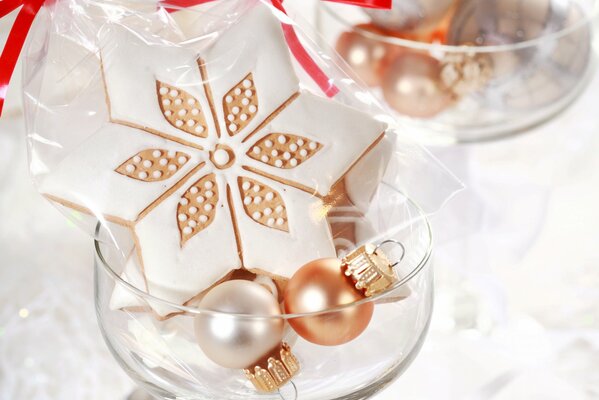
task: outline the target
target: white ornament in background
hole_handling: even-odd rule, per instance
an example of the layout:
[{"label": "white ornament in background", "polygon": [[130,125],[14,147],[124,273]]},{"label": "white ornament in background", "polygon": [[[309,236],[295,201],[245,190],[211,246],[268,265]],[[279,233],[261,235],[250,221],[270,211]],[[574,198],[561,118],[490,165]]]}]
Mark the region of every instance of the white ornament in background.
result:
[{"label": "white ornament in background", "polygon": [[[62,162],[42,183],[41,191],[56,202],[81,211],[101,214],[111,221],[129,227],[138,244],[138,252],[149,294],[180,304],[188,301],[234,269],[242,267],[279,276],[291,276],[298,267],[313,259],[335,255],[322,198],[347,171],[383,137],[385,125],[358,111],[301,90],[278,22],[267,7],[257,5],[207,49],[196,50],[170,44],[148,44],[119,26],[108,29],[102,39],[102,67],[109,101],[110,121]],[[174,310],[152,303],[159,315],[167,315]]]},{"label": "white ornament in background", "polygon": [[425,31],[434,29],[435,25],[439,23],[448,12],[455,0],[392,0],[392,10],[369,9],[365,8],[364,10],[370,17],[375,25],[387,29],[398,31]]}]

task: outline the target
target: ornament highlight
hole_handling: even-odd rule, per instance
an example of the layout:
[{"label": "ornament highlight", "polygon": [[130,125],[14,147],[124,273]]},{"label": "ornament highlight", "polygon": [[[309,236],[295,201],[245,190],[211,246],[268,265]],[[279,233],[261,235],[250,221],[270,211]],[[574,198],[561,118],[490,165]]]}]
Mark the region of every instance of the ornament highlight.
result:
[{"label": "ornament highlight", "polygon": [[399,55],[387,69],[383,79],[382,88],[384,97],[390,106],[399,112],[405,115],[418,118],[431,118],[443,111],[453,103],[454,99],[452,91],[445,86],[441,78],[442,64],[434,58],[422,53],[406,52]]},{"label": "ornament highlight", "polygon": [[[327,346],[341,345],[355,339],[368,327],[375,307],[371,301],[352,306],[351,304],[384,291],[397,282],[397,278],[388,259],[380,250],[380,246],[365,245],[352,252],[342,259],[328,258],[313,261],[300,268],[289,281],[284,296],[285,311],[290,314],[319,313],[312,316],[290,318],[288,321],[292,328],[303,338],[312,343]],[[326,310],[340,307],[345,305],[349,305],[338,310],[327,312]]]},{"label": "ornament highlight", "polygon": [[392,10],[363,9],[370,17],[374,24],[382,28],[398,31],[415,32],[419,32],[428,31],[434,29],[448,13],[454,3],[454,0],[392,0]]},{"label": "ornament highlight", "polygon": [[[195,320],[195,330],[197,342],[207,357],[220,366],[235,369],[245,369],[251,367],[281,345],[284,332],[284,320],[275,316],[280,315],[280,307],[273,295],[259,283],[243,280],[231,280],[223,283],[215,287],[207,293],[198,305],[198,309],[215,311],[217,313],[200,313]],[[245,314],[247,318],[232,316],[226,314]],[[257,318],[261,316],[266,318]]]}]

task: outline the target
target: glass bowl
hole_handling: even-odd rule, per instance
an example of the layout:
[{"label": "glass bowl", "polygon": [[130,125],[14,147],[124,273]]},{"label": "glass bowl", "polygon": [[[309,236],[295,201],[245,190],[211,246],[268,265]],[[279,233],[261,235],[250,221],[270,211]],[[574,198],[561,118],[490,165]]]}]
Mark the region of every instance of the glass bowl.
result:
[{"label": "glass bowl", "polygon": [[[444,144],[485,140],[518,132],[548,120],[572,102],[591,77],[596,61],[593,43],[596,16],[599,10],[599,0],[457,0],[437,31],[422,37],[420,41],[410,40],[410,36],[380,29],[374,25],[368,15],[361,8],[320,2],[317,9],[317,26],[324,40],[335,47],[356,71],[357,78],[372,87],[379,99],[386,103],[400,121],[413,130],[425,143]],[[414,3],[422,0],[405,0]]]},{"label": "glass bowl", "polygon": [[[352,304],[312,314],[282,314],[276,317],[266,316],[229,314],[169,303],[143,292],[120,277],[125,267],[123,248],[115,245],[116,227],[105,228],[99,224],[95,244],[95,290],[96,308],[99,325],[109,349],[122,367],[138,385],[155,397],[167,399],[300,399],[304,400],[353,399],[366,399],[383,389],[407,368],[422,346],[431,318],[433,294],[433,275],[430,263],[432,244],[431,228],[422,210],[413,201],[383,182],[378,189],[366,217],[378,232],[386,232],[385,238],[400,241],[405,248],[405,256],[395,268],[400,281],[386,291]],[[291,383],[270,394],[259,394],[240,370],[227,369],[214,364],[203,354],[194,337],[194,319],[201,315],[233,321],[249,321],[276,318],[287,322],[293,319],[320,317],[328,318],[348,307],[369,302],[374,304],[373,318],[364,332],[351,342],[338,346],[320,346],[305,341],[288,328],[285,339],[302,367]],[[110,300],[113,292],[116,288],[124,290],[142,306],[136,310],[111,309]],[[143,310],[156,303],[172,308],[178,315],[166,320],[159,320]]]}]

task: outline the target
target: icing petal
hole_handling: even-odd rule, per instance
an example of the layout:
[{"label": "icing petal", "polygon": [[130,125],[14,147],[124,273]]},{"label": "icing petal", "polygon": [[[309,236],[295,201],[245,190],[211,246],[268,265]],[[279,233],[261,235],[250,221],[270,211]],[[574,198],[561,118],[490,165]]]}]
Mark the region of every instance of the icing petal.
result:
[{"label": "icing petal", "polygon": [[250,73],[227,93],[223,98],[223,108],[226,121],[227,130],[230,136],[234,136],[245,128],[255,117],[258,110],[258,98],[252,74]]},{"label": "icing petal", "polygon": [[115,167],[122,164],[126,157],[137,154],[145,149],[159,149],[173,153],[187,153],[189,149],[142,131],[121,125],[107,124],[66,156],[53,171],[42,180],[40,189],[42,193],[64,200],[63,204],[79,205],[79,209],[88,208],[92,214],[118,217],[128,221],[135,221],[146,208],[164,194],[167,189],[173,187],[187,174],[201,163],[203,154],[189,150],[189,160],[173,174],[160,181],[145,181],[134,179],[115,171]]},{"label": "icing petal", "polygon": [[202,112],[200,102],[190,94],[183,90],[156,80],[158,99],[161,111],[167,121],[174,127],[192,135],[204,138],[208,136],[207,124],[203,113]]},{"label": "icing petal", "polygon": [[271,133],[258,140],[248,151],[247,155],[253,159],[277,168],[288,169],[294,168],[306,161],[321,149],[322,145],[315,141],[297,135],[289,134]]},{"label": "icing petal", "polygon": [[201,178],[197,181],[184,193],[179,202],[177,209],[177,217],[178,225],[181,237],[181,247],[191,238],[201,231],[205,229],[213,222],[216,212],[216,208],[219,198],[219,193],[214,174],[210,174]]},{"label": "icing petal", "polygon": [[139,152],[119,166],[115,171],[130,178],[146,182],[153,182],[166,180],[178,172],[189,160],[189,155],[183,152],[167,151],[168,150],[153,148],[155,149],[147,149]]},{"label": "icing petal", "polygon": [[[202,51],[201,56],[205,63],[207,78],[217,104],[215,111],[224,136],[232,135],[245,137],[266,121],[287,100],[299,90],[299,83],[281,27],[281,23],[267,6],[260,4],[247,10],[237,22],[227,27],[211,46]],[[241,85],[241,102],[245,96],[246,89],[242,84],[247,79],[251,81],[254,89],[250,88],[252,92],[250,99],[256,100],[256,113],[244,121],[239,117],[239,122],[243,122],[243,127],[235,122],[236,131],[229,130],[231,123],[228,119],[228,115],[233,113],[227,107],[226,96]],[[257,106],[256,93],[259,97],[259,108]],[[240,107],[239,115],[243,114]]]},{"label": "icing petal", "polygon": [[[149,133],[187,145],[191,145],[201,149],[205,134],[212,134],[215,128],[208,101],[202,84],[203,80],[197,65],[194,61],[197,57],[197,51],[189,46],[177,46],[163,42],[150,44],[139,35],[117,24],[111,24],[99,34],[102,75],[110,117],[110,121],[144,130]],[[186,97],[195,99],[207,127],[201,134],[195,131],[196,126],[190,127],[186,125],[176,127],[176,121],[165,118],[164,112],[170,109],[175,118],[175,108],[168,108],[176,105],[170,97],[165,98],[172,102],[168,106],[164,106],[160,92],[162,84],[169,88],[167,96],[172,88],[181,94],[184,89]]]},{"label": "icing petal", "polygon": [[[268,182],[272,190],[281,196],[281,200],[285,206],[285,212],[288,219],[288,231],[274,229],[256,222],[250,215],[242,212],[238,213],[238,225],[243,252],[244,267],[251,270],[256,269],[270,274],[287,277],[291,277],[300,266],[315,259],[335,256],[335,251],[328,223],[326,219],[327,208],[320,199],[302,191],[273,182]],[[232,198],[236,210],[243,210],[242,188],[235,184]],[[256,182],[266,182],[258,176],[248,173],[247,177]]]},{"label": "icing petal", "polygon": [[[330,101],[307,92],[301,92],[300,96],[264,127],[261,132],[256,132],[258,149],[262,153],[261,144],[266,145],[267,138],[274,132],[289,138],[294,136],[313,144],[311,149],[309,144],[303,161],[293,168],[277,167],[270,158],[266,163],[254,157],[254,146],[248,146],[244,168],[253,172],[280,182],[309,192],[326,196],[333,185],[337,182],[365,155],[383,138],[386,124],[374,119],[367,114],[339,103]],[[314,150],[310,154],[308,150]]]},{"label": "icing petal", "polygon": [[253,179],[245,177],[238,177],[238,183],[239,189],[246,215],[250,217],[253,221],[270,228],[286,232],[290,231],[289,230],[286,206],[280,194],[268,185]]}]

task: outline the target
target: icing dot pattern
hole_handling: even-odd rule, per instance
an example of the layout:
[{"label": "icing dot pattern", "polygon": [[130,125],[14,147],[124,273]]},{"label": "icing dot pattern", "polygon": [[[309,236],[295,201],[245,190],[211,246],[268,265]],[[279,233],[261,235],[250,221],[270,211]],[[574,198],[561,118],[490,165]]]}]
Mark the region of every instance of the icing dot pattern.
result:
[{"label": "icing dot pattern", "polygon": [[238,184],[244,206],[244,210],[248,217],[260,224],[264,226],[286,232],[289,232],[288,220],[286,207],[280,194],[270,187],[253,179],[245,177],[238,177]]},{"label": "icing dot pattern", "polygon": [[199,101],[187,92],[157,80],[157,87],[159,103],[163,114],[166,120],[173,126],[180,130],[195,136],[205,138],[208,136],[207,126],[204,115],[201,110]]},{"label": "icing dot pattern", "polygon": [[181,246],[198,233],[209,226],[214,219],[219,198],[215,177],[215,174],[210,174],[201,178],[197,181],[184,193],[179,202],[177,210],[177,220],[181,238]]},{"label": "icing dot pattern", "polygon": [[254,144],[246,154],[251,158],[277,168],[286,169],[291,169],[298,166],[307,160],[320,150],[323,146],[319,143],[297,135],[275,133],[271,133],[261,139]]},{"label": "icing dot pattern", "polygon": [[229,135],[234,136],[245,128],[255,116],[258,110],[258,99],[252,73],[250,73],[240,82],[229,91],[223,98],[223,108],[225,117],[228,122],[226,125]]},{"label": "icing dot pattern", "polygon": [[115,171],[130,178],[146,182],[153,182],[166,180],[171,177],[181,169],[189,160],[190,156],[182,152],[167,151],[160,149],[146,149],[133,156],[118,167]]}]

